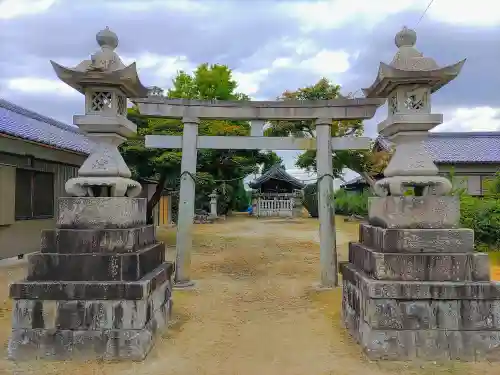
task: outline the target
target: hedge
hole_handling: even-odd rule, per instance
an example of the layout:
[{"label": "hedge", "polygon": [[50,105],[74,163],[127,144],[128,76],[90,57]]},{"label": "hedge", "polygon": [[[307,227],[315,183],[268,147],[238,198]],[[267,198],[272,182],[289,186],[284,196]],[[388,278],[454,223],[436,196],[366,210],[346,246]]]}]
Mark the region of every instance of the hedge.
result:
[{"label": "hedge", "polygon": [[309,213],[310,216],[314,218],[318,218],[318,210],[317,187],[317,183],[312,183],[305,186],[303,192],[303,196],[302,203],[303,205]]}]

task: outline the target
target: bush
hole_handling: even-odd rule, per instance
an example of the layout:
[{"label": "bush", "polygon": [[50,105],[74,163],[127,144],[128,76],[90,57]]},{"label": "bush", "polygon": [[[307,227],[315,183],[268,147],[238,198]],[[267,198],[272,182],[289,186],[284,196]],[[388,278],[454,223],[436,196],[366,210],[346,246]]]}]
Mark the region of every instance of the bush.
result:
[{"label": "bush", "polygon": [[318,218],[318,210],[317,187],[317,183],[311,183],[306,186],[303,190],[303,196],[302,203],[309,213],[312,218]]},{"label": "bush", "polygon": [[478,249],[490,248],[491,249],[500,249],[500,199],[496,197],[475,197],[464,195],[460,196],[461,208],[461,223],[463,227],[474,229],[475,235],[475,239]]},{"label": "bush", "polygon": [[363,193],[350,192],[340,189],[335,192],[335,213],[342,215],[352,215],[367,216],[368,212],[368,199],[371,195],[368,190],[364,190]]}]

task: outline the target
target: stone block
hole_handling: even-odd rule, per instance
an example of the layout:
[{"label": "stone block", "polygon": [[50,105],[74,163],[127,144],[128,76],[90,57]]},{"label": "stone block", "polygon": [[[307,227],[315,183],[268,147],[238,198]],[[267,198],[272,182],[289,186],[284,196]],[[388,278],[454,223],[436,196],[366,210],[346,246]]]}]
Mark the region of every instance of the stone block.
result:
[{"label": "stone block", "polygon": [[146,216],[147,198],[111,197],[63,197],[58,199],[58,210],[59,214],[56,224],[57,228],[85,229],[129,228],[146,225]]},{"label": "stone block", "polygon": [[8,358],[12,360],[40,359],[63,360],[88,360],[92,359],[111,360],[128,360],[139,361],[144,359],[152,347],[153,341],[152,327],[147,327],[140,330],[59,330],[55,331],[40,329],[36,330],[28,329],[12,329],[11,336],[8,346]]},{"label": "stone block", "polygon": [[[84,301],[85,307],[84,324],[81,326],[91,330],[100,330],[109,329],[113,328],[113,314],[115,305],[114,301],[98,301]],[[137,301],[138,305],[143,301]],[[145,325],[140,326],[136,328],[141,328]],[[135,301],[127,301],[130,302],[137,302]],[[75,302],[73,301],[66,301],[69,302]]]},{"label": "stone block", "polygon": [[12,283],[9,288],[9,295],[11,299],[41,300],[140,300],[146,297],[158,287],[171,279],[173,274],[173,263],[165,262],[138,281],[127,282],[103,281],[20,281]]},{"label": "stone block", "polygon": [[[138,360],[143,360],[152,347],[154,335],[157,331],[165,329],[171,316],[171,300],[167,299],[152,312],[153,300],[158,298],[155,294],[165,296],[169,295],[164,291],[171,289],[170,281],[166,281],[162,285],[158,285],[155,291],[146,300],[138,301],[58,301],[58,315],[56,328],[25,328],[13,327],[8,346],[8,357],[13,360],[34,359],[50,359],[69,360],[73,359]],[[35,300],[27,303],[30,307],[40,302]],[[20,307],[24,302],[17,301]]]},{"label": "stone block", "polygon": [[495,300],[500,299],[500,283],[494,282],[473,281],[455,282],[419,281],[399,281],[377,280],[371,278],[364,272],[356,268],[353,264],[348,263],[341,266],[342,279],[349,281],[371,298],[392,298],[406,300],[431,299],[439,300],[462,299]]},{"label": "stone block", "polygon": [[371,225],[378,226],[385,228],[420,229],[455,228],[459,226],[460,212],[460,206],[459,199],[455,196],[437,196],[429,195],[427,196],[396,196],[378,197],[370,198],[368,210],[369,222]]},{"label": "stone block", "polygon": [[489,281],[489,258],[487,254],[479,253],[387,253],[377,252],[359,243],[349,243],[349,262],[365,272],[369,276],[379,280],[418,281]]},{"label": "stone block", "polygon": [[362,223],[360,226],[360,242],[365,245],[379,252],[387,252],[391,253],[402,252],[418,253],[429,252],[437,253],[441,252],[460,253],[473,252],[474,248],[474,230],[464,228],[452,229],[389,229],[378,227],[368,224]]},{"label": "stone block", "polygon": [[13,308],[13,328],[20,329],[48,329],[71,330],[118,329],[141,329],[145,327],[156,310],[160,310],[170,300],[171,280],[166,280],[163,284],[158,286],[150,295],[141,300],[69,300],[51,301],[29,300],[15,300]]},{"label": "stone block", "polygon": [[479,331],[496,330],[500,329],[500,300],[461,300],[459,305],[460,319],[460,328],[466,330],[474,330]]},{"label": "stone block", "polygon": [[381,360],[385,359],[401,361],[419,359],[429,361],[445,361],[449,360],[476,361],[486,360],[492,362],[498,362],[500,358],[500,331],[462,331],[440,330],[409,330],[405,331],[372,329],[367,323],[361,323],[362,334],[351,333],[359,338],[357,340],[370,360]]},{"label": "stone block", "polygon": [[133,253],[73,254],[49,253],[38,253],[32,254],[29,258],[29,263],[27,279],[29,281],[134,281],[138,280],[164,262],[165,256],[165,247],[163,243],[157,243],[140,251]]},{"label": "stone block", "polygon": [[76,254],[89,253],[127,253],[137,251],[156,242],[155,237],[155,229],[153,225],[135,228],[123,229],[61,229],[43,230],[41,236],[41,247],[40,252],[45,253]]},{"label": "stone block", "polygon": [[63,330],[73,330],[78,329],[85,328],[86,322],[85,315],[86,309],[85,302],[81,301],[57,301],[57,307],[56,328]]},{"label": "stone block", "polygon": [[[475,301],[471,300],[443,301],[424,300],[420,301],[403,301],[383,299],[370,299],[348,281],[343,281],[344,294],[356,295],[356,298],[343,296],[343,308],[342,315],[346,326],[350,333],[360,344],[370,359],[411,360],[417,358],[425,360],[477,360],[486,359],[492,361],[500,361],[500,322],[492,313],[497,307],[492,308],[490,304],[496,305],[499,301]],[[477,302],[483,307],[469,305]],[[407,320],[410,311],[412,320]],[[358,300],[357,305],[351,302]]]}]

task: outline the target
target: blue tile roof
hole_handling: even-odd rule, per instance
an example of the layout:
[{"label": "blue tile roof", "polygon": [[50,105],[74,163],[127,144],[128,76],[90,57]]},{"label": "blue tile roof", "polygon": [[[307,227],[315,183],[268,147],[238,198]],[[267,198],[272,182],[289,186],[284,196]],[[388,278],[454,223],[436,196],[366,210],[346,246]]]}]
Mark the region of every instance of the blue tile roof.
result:
[{"label": "blue tile roof", "polygon": [[89,154],[91,149],[91,142],[77,127],[71,126],[31,111],[0,98],[0,133],[4,133],[9,135],[71,151],[80,153]]},{"label": "blue tile roof", "polygon": [[[444,132],[440,133],[436,132],[429,132],[429,138],[425,141],[426,149],[433,158],[434,162],[439,164],[464,163],[500,163],[500,132]],[[391,142],[379,135],[377,142],[382,148],[387,150],[392,146]]]}]

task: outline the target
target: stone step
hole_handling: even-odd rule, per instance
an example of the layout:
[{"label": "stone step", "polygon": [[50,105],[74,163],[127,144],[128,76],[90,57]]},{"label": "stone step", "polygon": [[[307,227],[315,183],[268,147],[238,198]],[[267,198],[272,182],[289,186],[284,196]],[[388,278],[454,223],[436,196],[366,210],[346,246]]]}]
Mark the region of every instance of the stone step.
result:
[{"label": "stone step", "polygon": [[424,281],[489,281],[489,258],[487,254],[479,253],[387,253],[377,252],[359,243],[349,243],[349,262],[365,272],[369,276],[379,280]]},{"label": "stone step", "polygon": [[417,359],[427,361],[446,361],[450,360],[471,361],[481,361],[496,362],[500,361],[500,331],[461,331],[439,330],[400,330],[378,329],[373,328],[359,318],[347,305],[343,311],[344,324],[348,328],[349,332],[361,346],[367,357],[371,360],[385,360],[408,361]]},{"label": "stone step", "polygon": [[131,300],[140,300],[147,297],[151,293],[160,285],[172,278],[174,267],[173,263],[169,262],[165,262],[151,272],[146,275],[138,281],[25,281],[17,281],[10,284],[9,289],[9,297],[13,299],[36,300]]},{"label": "stone step", "polygon": [[348,263],[341,266],[341,270],[342,280],[350,281],[354,285],[370,298],[386,298],[404,300],[419,300],[423,299],[444,300],[464,299],[477,300],[493,300],[500,299],[500,283],[495,282],[479,281],[444,282],[434,281],[400,281],[376,280],[372,278],[352,264]]},{"label": "stone step", "polygon": [[134,253],[75,254],[39,253],[32,254],[29,258],[29,263],[27,281],[136,281],[162,264],[165,259],[165,245],[160,242]]},{"label": "stone step", "polygon": [[345,301],[361,319],[371,327],[377,329],[412,330],[421,330],[444,329],[453,331],[462,330],[479,330],[483,331],[494,330],[500,330],[500,300],[473,300],[469,299],[441,300],[426,299],[412,300],[370,298],[351,282],[346,279],[343,283],[343,297]]},{"label": "stone step", "polygon": [[41,236],[41,253],[48,253],[73,254],[92,253],[127,253],[137,251],[156,242],[154,225],[140,227],[127,229],[59,229],[43,230]]},{"label": "stone step", "polygon": [[395,253],[400,252],[420,253],[427,252],[437,253],[441,252],[456,253],[474,252],[474,230],[464,228],[454,229],[388,229],[371,225],[362,222],[359,227],[359,238],[361,243],[379,252]]},{"label": "stone step", "polygon": [[123,360],[142,361],[153,346],[154,336],[157,332],[161,332],[168,326],[171,315],[172,300],[168,300],[158,308],[152,312],[146,324],[140,329],[131,328],[105,329],[71,329],[37,328],[13,328],[7,350],[9,359],[18,361],[23,360],[43,359],[54,360],[77,360],[81,361],[101,359],[108,360]]},{"label": "stone step", "polygon": [[161,284],[152,293],[141,300],[62,300],[54,301],[48,300],[16,299],[13,304],[13,313],[12,328],[19,329],[97,330],[102,329],[142,329],[151,318],[153,313],[170,300],[172,293],[172,287],[170,279]]}]

